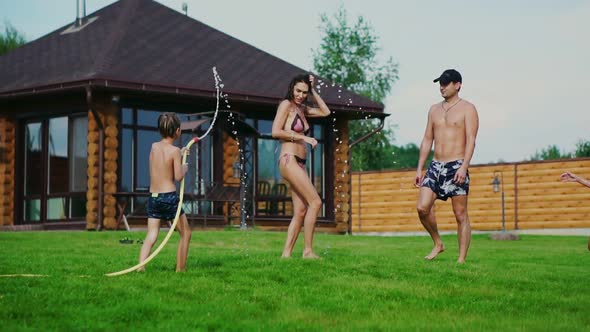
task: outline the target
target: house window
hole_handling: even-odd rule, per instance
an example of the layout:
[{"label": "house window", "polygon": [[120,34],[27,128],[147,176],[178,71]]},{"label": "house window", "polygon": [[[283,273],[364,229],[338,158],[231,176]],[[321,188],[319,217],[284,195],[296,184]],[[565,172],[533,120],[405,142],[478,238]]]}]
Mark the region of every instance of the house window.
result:
[{"label": "house window", "polygon": [[52,220],[81,220],[86,216],[87,160],[87,132],[88,120],[85,114],[50,118],[27,122],[24,126],[24,134],[25,150],[23,164],[23,220],[28,223],[42,222]]}]

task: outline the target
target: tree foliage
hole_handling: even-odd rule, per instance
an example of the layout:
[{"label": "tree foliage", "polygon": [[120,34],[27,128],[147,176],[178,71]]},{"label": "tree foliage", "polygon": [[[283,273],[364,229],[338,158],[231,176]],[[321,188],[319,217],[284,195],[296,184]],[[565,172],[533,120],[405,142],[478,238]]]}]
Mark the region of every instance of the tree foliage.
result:
[{"label": "tree foliage", "polygon": [[580,139],[576,144],[576,149],[572,152],[567,152],[560,150],[557,145],[550,145],[547,147],[538,151],[533,155],[529,159],[533,161],[538,160],[549,160],[560,159],[575,158],[590,157],[590,140]]},{"label": "tree foliage", "polygon": [[[384,64],[380,64],[377,58],[380,50],[377,44],[378,40],[372,27],[363,17],[359,16],[354,24],[349,24],[346,10],[341,6],[331,19],[325,14],[321,14],[321,26],[322,40],[318,50],[314,51],[314,69],[321,76],[345,88],[379,102],[383,102],[392,85],[398,78],[398,66],[391,57],[386,60]],[[357,171],[390,168],[395,167],[393,149],[394,133],[391,128],[384,128],[381,132],[354,147],[352,151],[352,169]],[[358,120],[349,122],[350,141],[353,141],[377,127],[378,121],[374,120]]]},{"label": "tree foliage", "polygon": [[532,157],[531,155],[531,160],[549,160],[558,159],[571,158],[573,154],[562,151],[561,151],[557,145],[549,145],[549,146],[536,152]]},{"label": "tree foliage", "polygon": [[590,157],[590,141],[588,140],[579,140],[577,144],[576,145],[576,150],[574,154],[576,158],[586,157]]},{"label": "tree foliage", "polygon": [[4,33],[0,33],[0,56],[12,50],[25,44],[26,41],[23,35],[19,32],[9,23],[5,23]]}]

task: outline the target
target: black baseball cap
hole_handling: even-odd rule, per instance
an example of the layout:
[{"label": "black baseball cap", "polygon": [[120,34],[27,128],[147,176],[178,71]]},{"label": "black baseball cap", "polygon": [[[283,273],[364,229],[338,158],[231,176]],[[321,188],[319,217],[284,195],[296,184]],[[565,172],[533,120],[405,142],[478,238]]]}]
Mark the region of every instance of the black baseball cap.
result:
[{"label": "black baseball cap", "polygon": [[447,69],[437,78],[432,81],[435,83],[440,81],[441,84],[445,86],[452,82],[456,83],[457,82],[462,83],[462,77],[460,73],[454,69]]}]

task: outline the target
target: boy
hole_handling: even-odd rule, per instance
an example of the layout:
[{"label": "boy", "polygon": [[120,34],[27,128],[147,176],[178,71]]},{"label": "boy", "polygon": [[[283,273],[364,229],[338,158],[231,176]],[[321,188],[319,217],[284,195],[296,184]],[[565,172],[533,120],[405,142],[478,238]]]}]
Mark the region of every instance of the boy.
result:
[{"label": "boy", "polygon": [[[172,143],[181,136],[180,121],[175,113],[163,113],[158,118],[158,128],[163,140],[152,144],[149,160],[150,180],[150,195],[147,208],[148,218],[148,231],[140,252],[139,262],[143,262],[149,255],[151,250],[157,239],[161,220],[173,220],[176,214],[179,200],[174,181],[182,181],[188,169],[187,164],[181,164],[182,151]],[[185,272],[186,263],[191,235],[191,231],[184,211],[181,209],[177,228],[181,237],[177,252],[176,272]],[[144,271],[143,267],[137,271]]]}]

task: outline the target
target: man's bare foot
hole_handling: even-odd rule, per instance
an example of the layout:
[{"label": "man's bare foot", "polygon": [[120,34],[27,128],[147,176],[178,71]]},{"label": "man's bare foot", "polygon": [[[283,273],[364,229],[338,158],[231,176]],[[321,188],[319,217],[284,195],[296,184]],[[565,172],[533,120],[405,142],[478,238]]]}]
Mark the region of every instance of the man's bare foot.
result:
[{"label": "man's bare foot", "polygon": [[464,264],[465,263],[465,259],[458,259],[457,262],[459,264]]},{"label": "man's bare foot", "polygon": [[321,257],[317,255],[312,251],[306,251],[308,252],[304,252],[302,257],[305,259],[320,259]]},{"label": "man's bare foot", "polygon": [[138,272],[145,272],[145,267],[140,267],[142,268],[139,268],[135,271]]},{"label": "man's bare foot", "polygon": [[443,244],[439,244],[441,245],[435,245],[430,254],[424,257],[427,260],[432,260],[436,257],[441,253],[444,252],[445,248]]},{"label": "man's bare foot", "polygon": [[290,259],[291,257],[291,255],[283,254],[281,255],[281,259]]}]

